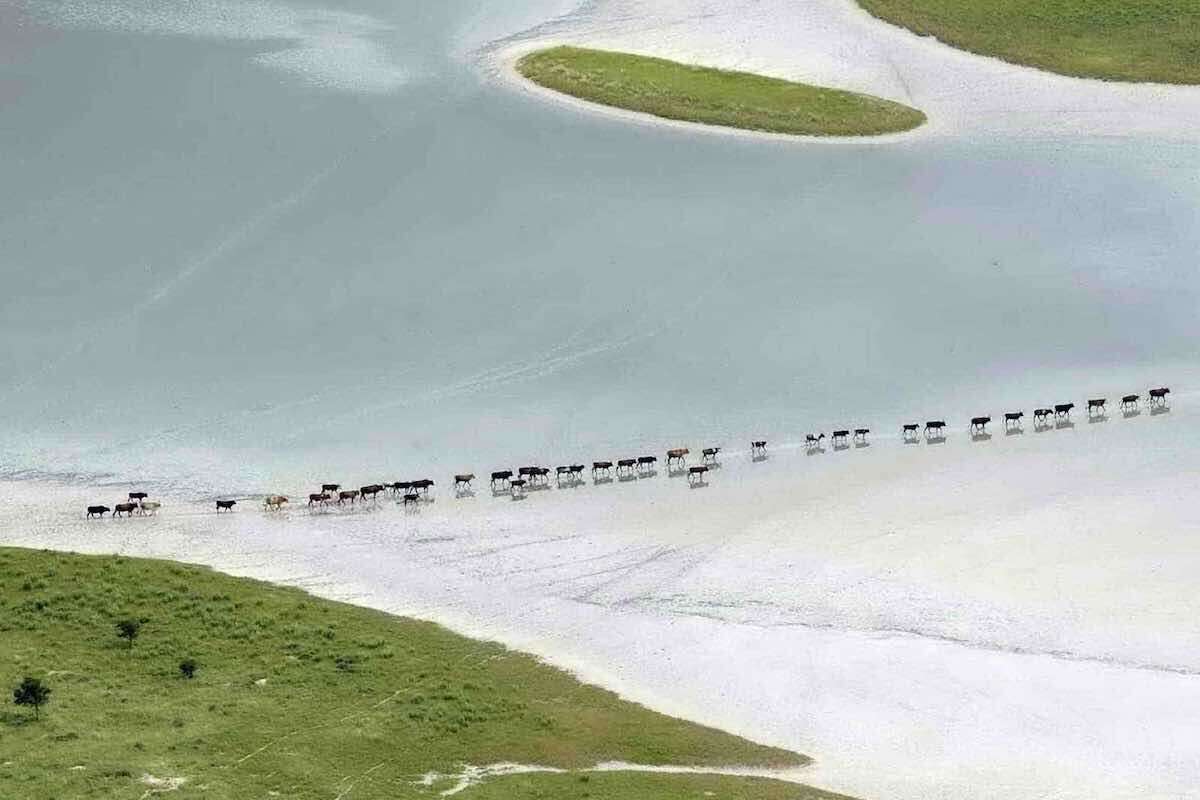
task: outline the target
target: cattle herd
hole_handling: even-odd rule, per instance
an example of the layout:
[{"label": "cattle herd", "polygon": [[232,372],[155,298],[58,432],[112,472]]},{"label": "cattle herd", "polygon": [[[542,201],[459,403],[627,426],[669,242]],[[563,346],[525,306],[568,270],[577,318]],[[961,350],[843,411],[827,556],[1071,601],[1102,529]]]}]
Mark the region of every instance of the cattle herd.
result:
[{"label": "cattle herd", "polygon": [[142,515],[154,516],[161,507],[161,502],[148,499],[148,493],[139,491],[128,492],[128,499],[114,504],[111,508],[105,505],[93,505],[87,507],[87,518],[100,517],[111,512],[113,517]]},{"label": "cattle herd", "polygon": [[[406,507],[418,508],[436,483],[431,479],[425,479],[368,484],[355,489],[342,487],[339,483],[323,483],[320,491],[308,494],[308,508],[353,505],[360,502],[376,503],[380,495],[388,492]],[[493,495],[506,495],[516,500],[525,498],[528,491],[550,488],[551,468],[533,465],[490,472],[490,487]],[[591,476],[595,484],[632,480],[656,476],[658,459],[654,454],[608,461],[592,461]],[[703,448],[700,464],[687,465],[688,447],[673,448],[666,451],[666,463],[669,475],[687,475],[690,486],[704,486],[710,470],[719,467],[720,446]],[[149,499],[147,492],[135,491],[113,506],[93,505],[87,507],[87,518],[100,518],[109,513],[114,517],[154,516],[162,506],[160,502]],[[943,420],[929,420],[924,423],[904,423],[901,429],[902,442],[912,444],[924,439],[931,444],[945,441],[947,423]],[[1069,402],[1034,409],[1033,414],[1035,430],[1070,426],[1070,415],[1076,404]],[[866,447],[869,428],[834,429],[828,437],[835,451],[849,448],[851,436],[856,447]],[[584,483],[585,464],[558,465],[553,471],[557,487],[566,488]],[[968,432],[973,440],[988,440],[987,426],[993,421],[990,415],[971,417]],[[473,496],[474,473],[462,473],[454,475],[454,490],[457,497]],[[1100,421],[1107,416],[1107,398],[1091,398],[1086,405],[1089,420]],[[1018,410],[1003,414],[1005,433],[1021,433],[1025,413]],[[1152,413],[1166,409],[1168,387],[1148,390],[1148,400]],[[1140,413],[1141,395],[1129,394],[1121,397],[1120,409],[1128,417]],[[825,433],[807,433],[804,444],[808,454],[824,452]],[[264,510],[279,512],[290,502],[286,495],[272,494],[263,499]],[[766,459],[767,440],[753,440],[749,453],[755,462]],[[238,501],[233,499],[215,500],[216,513],[232,512]]]}]

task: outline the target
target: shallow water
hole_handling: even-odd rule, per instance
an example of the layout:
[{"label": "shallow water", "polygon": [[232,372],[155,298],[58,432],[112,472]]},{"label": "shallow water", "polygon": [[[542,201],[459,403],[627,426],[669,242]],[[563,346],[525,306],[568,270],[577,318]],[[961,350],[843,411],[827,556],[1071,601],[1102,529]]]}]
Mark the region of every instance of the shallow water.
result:
[{"label": "shallow water", "polygon": [[[158,6],[153,30],[200,30],[196,35],[145,35],[92,27],[76,2],[72,27],[48,26],[42,4],[3,6],[11,42],[2,119],[0,225],[6,294],[0,307],[7,347],[0,355],[7,467],[194,474],[188,479],[215,490],[267,490],[266,481],[307,479],[317,464],[338,474],[489,467],[496,462],[585,458],[618,446],[662,445],[686,436],[783,438],[850,418],[889,428],[908,416],[936,416],[1164,381],[1195,353],[1200,148],[1149,141],[923,141],[900,146],[769,143],[646,130],[568,112],[480,81],[462,29],[504,32],[504,21],[480,22],[469,2],[437,9],[365,4],[350,11],[257,12],[261,33],[226,36],[222,4],[175,22]],[[266,37],[315,26],[311,48],[342,14],[352,14],[370,56],[344,68],[330,89],[261,58],[300,51]]]},{"label": "shallow water", "polygon": [[[1187,720],[1169,718],[1162,697],[1195,711],[1195,603],[1187,589],[1194,489],[1176,475],[1195,474],[1196,310],[1200,305],[1200,147],[1174,137],[936,135],[897,143],[834,144],[744,139],[641,126],[565,109],[503,86],[490,74],[493,51],[573,4],[549,0],[496,10],[480,2],[347,4],[0,1],[0,337],[0,478],[56,478],[116,492],[135,480],[192,507],[157,538],[80,527],[73,511],[3,524],[5,540],[190,557],[372,603],[453,621],[559,659],[647,701],[814,753],[826,784],[871,795],[965,797],[1051,786],[1065,798],[1090,766],[1123,758],[1078,796],[1183,797],[1194,772]],[[318,480],[350,483],[654,453],[678,444],[724,444],[740,466],[719,472],[708,496],[666,479],[605,488],[624,494],[540,493],[522,505],[483,496],[461,507],[440,496],[434,513],[292,520],[340,545],[339,556],[278,531],[250,510],[215,529],[200,499],[302,489]],[[1165,384],[1176,387],[1177,411],[1006,441],[904,449],[893,438],[900,422],[973,416]],[[806,431],[864,425],[882,434],[871,449],[807,475],[815,460],[787,450],[766,464],[742,464],[749,438],[795,443]],[[1121,751],[1126,726],[1159,726],[1161,735],[1131,756]],[[1047,754],[1017,777],[1025,737]],[[770,691],[808,704],[794,714],[776,713]],[[1103,695],[1141,698],[1142,709],[1106,707]],[[991,695],[987,674],[1006,676],[1003,697]],[[1122,535],[1089,549],[1114,520]],[[703,700],[724,691],[728,712]]]}]

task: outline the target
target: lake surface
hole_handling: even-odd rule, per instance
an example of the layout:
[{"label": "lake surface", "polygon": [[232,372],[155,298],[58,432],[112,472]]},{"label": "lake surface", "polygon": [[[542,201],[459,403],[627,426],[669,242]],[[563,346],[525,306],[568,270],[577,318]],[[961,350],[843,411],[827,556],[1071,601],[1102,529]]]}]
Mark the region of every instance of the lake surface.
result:
[{"label": "lake surface", "polygon": [[0,4],[4,56],[0,98],[0,275],[8,289],[0,300],[3,469],[177,477],[207,491],[269,490],[272,481],[309,478],[317,467],[340,474],[488,468],[493,463],[597,457],[615,447],[660,446],[682,437],[786,439],[848,419],[891,429],[900,421],[1166,381],[1195,356],[1200,147],[1143,140],[958,141],[942,138],[893,145],[768,142],[655,130],[573,112],[504,89],[482,76],[478,55],[561,3],[485,14],[480,3],[360,3],[344,10],[298,12],[270,4],[190,4],[173,16],[171,4],[4,2]]}]

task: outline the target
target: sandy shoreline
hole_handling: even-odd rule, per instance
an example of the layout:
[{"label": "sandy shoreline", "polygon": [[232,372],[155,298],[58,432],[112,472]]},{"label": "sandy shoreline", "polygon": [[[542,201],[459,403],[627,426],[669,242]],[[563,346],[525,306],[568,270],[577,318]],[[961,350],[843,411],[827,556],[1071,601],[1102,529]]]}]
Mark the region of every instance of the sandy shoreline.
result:
[{"label": "sandy shoreline", "polygon": [[513,45],[494,54],[490,72],[496,80],[508,88],[564,108],[621,121],[648,129],[667,129],[700,135],[730,136],[765,142],[787,143],[791,142],[868,145],[893,143],[924,136],[928,122],[910,130],[896,133],[853,136],[823,136],[790,134],[743,129],[697,122],[668,119],[651,114],[607,105],[572,96],[538,84],[521,74],[516,66],[520,58],[529,52],[569,42],[550,40]]},{"label": "sandy shoreline", "polygon": [[171,497],[159,518],[86,522],[79,511],[84,503],[110,498],[119,489],[5,482],[4,543],[158,557],[204,563],[230,573],[298,586],[322,596],[439,622],[467,635],[504,642],[658,710],[811,755],[816,763],[795,776],[807,783],[865,798],[1180,798],[1200,781],[1189,765],[1200,764],[1200,628],[1191,577],[1199,566],[1192,542],[1200,521],[1188,497],[1198,419],[1184,395],[1170,412],[1065,429],[972,444],[957,430],[945,446],[903,446],[885,431],[870,448],[815,456],[778,448],[767,462],[755,464],[735,449],[702,492],[664,475],[622,484],[537,493],[522,504],[487,495],[457,501],[443,494],[416,515],[389,504],[350,512],[265,514],[249,505],[219,518],[205,504]]},{"label": "sandy shoreline", "polygon": [[[903,142],[925,137],[998,135],[1036,137],[1141,135],[1192,141],[1200,128],[1200,87],[1150,84],[1126,84],[1063,76],[957,50],[872,17],[851,0],[819,0],[718,3],[696,0],[655,3],[644,0],[610,0],[585,6],[522,34],[481,48],[477,56],[491,79],[510,89],[518,89],[547,102],[636,124],[779,141],[878,143]],[[535,86],[514,70],[515,60],[531,49],[567,44],[616,50],[721,68],[741,70],[891,99],[924,111],[929,121],[912,131],[876,137],[800,137],[716,128],[605,107]]]}]

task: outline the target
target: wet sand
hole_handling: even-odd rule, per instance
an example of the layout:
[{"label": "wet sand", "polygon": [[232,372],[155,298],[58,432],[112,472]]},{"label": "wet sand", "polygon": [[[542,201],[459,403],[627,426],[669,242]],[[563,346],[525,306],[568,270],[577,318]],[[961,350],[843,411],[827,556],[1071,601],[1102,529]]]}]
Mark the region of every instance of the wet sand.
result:
[{"label": "wet sand", "polygon": [[[814,755],[816,763],[796,778],[866,798],[1178,798],[1200,785],[1200,614],[1194,590],[1200,513],[1188,499],[1197,467],[1195,396],[1184,396],[1168,412],[1090,423],[1076,410],[1073,426],[1008,436],[996,425],[989,440],[974,441],[956,424],[944,444],[902,444],[897,434],[878,430],[868,446],[809,454],[801,447],[775,442],[761,462],[730,442],[702,488],[660,467],[654,476],[536,492],[518,502],[478,481],[473,497],[455,498],[445,484],[416,512],[389,502],[310,512],[299,503],[280,514],[265,513],[250,500],[220,517],[199,498],[167,498],[158,518],[84,521],[84,504],[117,499],[125,488],[6,482],[5,543],[96,552],[114,551],[200,562],[237,574],[298,585],[317,594],[430,619],[534,653],[660,710]],[[302,487],[280,487],[298,500]]]}]

